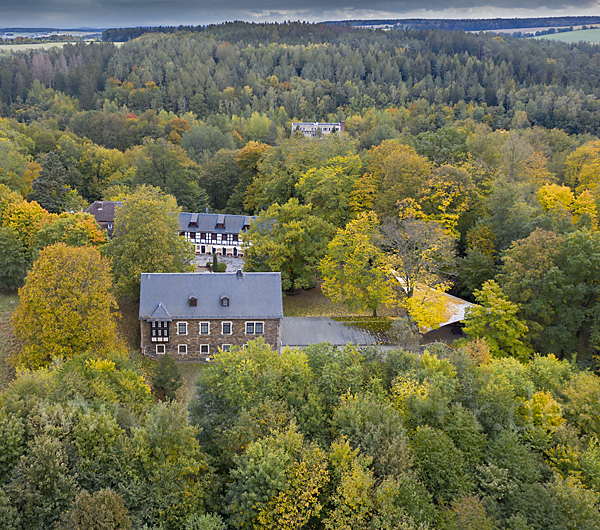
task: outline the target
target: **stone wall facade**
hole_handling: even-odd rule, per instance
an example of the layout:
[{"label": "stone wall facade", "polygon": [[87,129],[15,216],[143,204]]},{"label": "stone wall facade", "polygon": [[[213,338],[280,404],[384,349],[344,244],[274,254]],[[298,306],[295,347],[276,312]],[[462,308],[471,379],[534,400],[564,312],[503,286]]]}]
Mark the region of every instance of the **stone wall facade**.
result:
[{"label": "stone wall facade", "polygon": [[[279,352],[281,340],[281,319],[260,320],[240,319],[223,320],[219,319],[193,320],[175,320],[168,322],[168,341],[152,341],[152,323],[141,319],[141,351],[147,357],[158,360],[165,354],[171,355],[177,362],[209,362],[218,349],[229,346],[243,346],[249,341],[261,337],[275,349]],[[252,323],[255,330],[262,324],[262,332],[248,333],[248,323]],[[230,323],[230,333],[224,333],[224,325]]]}]

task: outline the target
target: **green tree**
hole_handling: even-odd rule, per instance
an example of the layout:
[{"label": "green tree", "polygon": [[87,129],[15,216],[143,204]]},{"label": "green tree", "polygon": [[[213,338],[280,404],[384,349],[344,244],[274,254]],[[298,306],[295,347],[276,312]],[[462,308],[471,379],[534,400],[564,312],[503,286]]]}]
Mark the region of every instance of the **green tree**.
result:
[{"label": "green tree", "polygon": [[311,203],[315,214],[339,228],[344,227],[351,218],[353,213],[350,207],[351,194],[361,174],[361,164],[359,156],[336,157],[326,162],[322,167],[309,169],[299,180],[296,186],[296,190],[305,201]]},{"label": "green tree", "polygon": [[281,206],[276,203],[260,214],[251,224],[244,236],[244,270],[258,272],[277,271],[281,272],[283,290],[306,288],[314,286],[317,277],[319,264],[325,254],[327,245],[334,227],[318,217],[311,214],[311,205],[299,205],[298,200],[294,198]]},{"label": "green tree", "polygon": [[12,504],[18,511],[23,528],[52,528],[62,512],[70,506],[77,493],[77,484],[74,476],[69,468],[69,462],[66,448],[60,440],[43,433],[31,440],[27,452],[14,469],[10,482],[5,486],[5,490]]},{"label": "green tree", "polygon": [[172,196],[163,194],[159,189],[149,186],[143,186],[125,200],[122,207],[118,209],[115,219],[114,238],[102,249],[113,261],[113,273],[117,290],[123,296],[135,299],[139,298],[140,277],[142,273],[173,272],[189,272],[193,270],[194,249],[192,245],[179,235],[178,215],[181,210]]},{"label": "green tree", "polygon": [[555,259],[555,267],[550,268],[545,275],[541,297],[551,312],[552,320],[545,328],[542,337],[542,343],[547,351],[558,353],[578,353],[583,354],[597,351],[600,346],[600,232],[593,232],[583,229],[565,235],[558,254]]},{"label": "green tree", "polygon": [[8,479],[13,468],[18,461],[20,457],[25,451],[25,432],[22,419],[16,414],[8,413],[5,408],[0,408],[0,475],[5,480],[0,480],[0,483]]},{"label": "green tree", "polygon": [[209,125],[196,125],[183,134],[180,146],[188,153],[189,157],[198,164],[204,164],[216,153],[222,149],[227,149],[232,150],[235,146],[231,133],[224,134],[216,127]]},{"label": "green tree", "polygon": [[210,160],[205,163],[202,169],[202,184],[210,196],[212,207],[220,211],[226,208],[230,197],[240,180],[242,171],[236,161],[236,151],[222,149],[215,154]]},{"label": "green tree", "polygon": [[119,494],[109,489],[104,489],[91,494],[85,491],[77,495],[70,510],[64,514],[60,522],[57,526],[57,530],[131,530],[131,521],[122,498]]},{"label": "green tree", "polygon": [[355,155],[355,142],[346,135],[339,136],[332,134],[317,141],[310,138],[291,138],[282,142],[279,146],[266,150],[258,165],[259,174],[247,188],[244,203],[245,207],[252,212],[256,212],[275,203],[283,204],[293,197],[297,197],[296,185],[300,178],[311,168],[319,168],[337,156],[343,157]]},{"label": "green tree", "polygon": [[342,302],[351,309],[361,310],[370,309],[376,317],[377,308],[382,304],[390,304],[394,302],[394,292],[390,284],[390,279],[386,262],[383,254],[373,242],[378,223],[376,215],[372,212],[361,214],[354,220],[349,223],[345,229],[339,229],[335,237],[328,246],[327,254],[321,263],[320,268],[323,279],[322,289],[325,295],[336,302]]},{"label": "green tree", "polygon": [[470,307],[466,310],[465,325],[465,332],[470,339],[485,338],[493,356],[505,356],[510,355],[525,361],[533,352],[524,340],[528,330],[528,326],[518,318],[519,306],[508,300],[497,283],[491,279],[483,284],[481,291],[475,291],[475,298],[483,305]]},{"label": "green tree", "polygon": [[0,288],[15,289],[19,287],[23,284],[25,274],[26,256],[26,250],[13,229],[0,227],[0,246],[3,250],[0,256]]},{"label": "green tree", "polygon": [[176,396],[176,392],[182,385],[182,378],[175,361],[170,355],[164,355],[160,360],[155,370],[152,380],[153,386],[159,399],[164,400],[174,400]]},{"label": "green tree", "polygon": [[41,163],[42,170],[38,178],[34,180],[32,184],[33,192],[28,195],[28,199],[37,201],[43,208],[52,213],[59,213],[63,211],[65,196],[69,190],[66,184],[66,171],[60,160],[58,155],[54,152],[50,152],[46,156],[45,160]]},{"label": "green tree", "polygon": [[184,530],[226,530],[227,526],[219,515],[209,514],[200,515],[196,514],[191,514],[186,520]]},{"label": "green tree", "polygon": [[117,307],[113,295],[109,261],[101,256],[96,249],[89,247],[79,248],[69,247],[59,242],[41,251],[38,259],[29,273],[24,287],[19,290],[20,303],[12,317],[16,335],[25,343],[20,354],[20,363],[31,368],[45,366],[57,357],[69,357],[85,351],[101,353],[120,346],[112,311]]},{"label": "green tree", "polygon": [[52,375],[52,384],[48,394],[51,400],[58,402],[67,402],[80,397],[97,406],[120,406],[124,408],[130,408],[139,413],[146,411],[148,405],[151,401],[150,388],[144,377],[123,352],[101,351],[101,356],[95,355],[85,351],[77,354],[63,363]]},{"label": "green tree", "polygon": [[156,140],[147,139],[134,163],[136,170],[134,182],[139,185],[159,186],[162,191],[175,197],[178,203],[185,211],[194,212],[203,212],[208,205],[208,197],[205,190],[201,187],[199,179],[199,168],[179,146],[175,146],[163,140]]},{"label": "green tree", "polygon": [[411,447],[414,453],[420,475],[425,484],[436,500],[449,500],[458,495],[468,493],[473,486],[470,482],[470,478],[466,473],[466,464],[463,452],[456,448],[450,437],[440,430],[428,426],[418,427],[411,440]]},{"label": "green tree", "polygon": [[134,457],[131,462],[131,471],[134,475],[134,479],[128,487],[135,496],[130,502],[137,506],[138,518],[149,524],[161,524],[168,529],[176,530],[182,527],[190,514],[203,513],[213,500],[213,491],[215,479],[207,457],[201,452],[196,438],[197,429],[189,425],[187,420],[188,414],[186,407],[175,402],[162,402],[151,408],[142,426],[134,431],[131,442]]}]

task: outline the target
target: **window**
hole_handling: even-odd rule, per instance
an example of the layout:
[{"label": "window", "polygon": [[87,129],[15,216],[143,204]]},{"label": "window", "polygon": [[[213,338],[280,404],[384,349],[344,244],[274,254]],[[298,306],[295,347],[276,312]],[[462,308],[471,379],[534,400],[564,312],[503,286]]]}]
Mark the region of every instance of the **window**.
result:
[{"label": "window", "polygon": [[223,344],[221,348],[223,352],[230,352],[231,348],[231,344]]},{"label": "window", "polygon": [[229,305],[229,298],[227,297],[221,297],[221,305],[224,307],[228,307]]},{"label": "window", "polygon": [[222,322],[222,334],[224,335],[228,335],[232,334],[232,322]]},{"label": "window", "polygon": [[187,335],[187,322],[178,322],[177,325],[177,330],[178,330],[177,334],[180,335]]},{"label": "window", "polygon": [[187,353],[187,344],[180,344],[178,347],[178,353],[181,355],[186,355]]},{"label": "window", "polygon": [[156,347],[156,354],[160,355],[165,354],[165,345],[163,344],[157,344]]},{"label": "window", "polygon": [[151,342],[168,342],[169,332],[168,321],[152,321],[151,324]]},{"label": "window", "polygon": [[210,323],[208,322],[200,322],[199,327],[199,333],[202,335],[209,335],[210,333]]},{"label": "window", "polygon": [[192,296],[189,299],[189,306],[192,307],[197,307],[197,298]]},{"label": "window", "polygon": [[210,346],[207,344],[202,344],[200,347],[200,353],[203,355],[207,355],[209,354]]},{"label": "window", "polygon": [[246,334],[260,334],[264,333],[264,322],[246,322]]}]

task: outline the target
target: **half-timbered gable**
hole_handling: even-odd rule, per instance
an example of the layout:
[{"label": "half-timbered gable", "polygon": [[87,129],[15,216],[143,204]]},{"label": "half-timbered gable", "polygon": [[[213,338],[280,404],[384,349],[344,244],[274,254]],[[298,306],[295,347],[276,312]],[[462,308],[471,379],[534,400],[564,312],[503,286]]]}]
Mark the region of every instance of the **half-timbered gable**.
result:
[{"label": "half-timbered gable", "polygon": [[196,254],[216,254],[226,256],[243,256],[242,245],[243,235],[254,218],[250,216],[218,214],[186,213],[179,213],[179,222],[180,234],[195,244]]}]

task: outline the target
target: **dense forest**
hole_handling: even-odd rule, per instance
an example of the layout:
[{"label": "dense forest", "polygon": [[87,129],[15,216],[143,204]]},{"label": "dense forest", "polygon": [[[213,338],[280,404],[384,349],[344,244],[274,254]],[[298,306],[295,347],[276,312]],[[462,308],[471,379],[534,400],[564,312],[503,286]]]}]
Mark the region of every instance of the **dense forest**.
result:
[{"label": "dense forest", "polygon": [[[20,348],[7,359],[0,344],[0,365],[16,364],[0,395],[0,517],[10,529],[51,528],[101,528],[220,530],[227,528],[518,529],[598,528],[600,491],[597,358],[600,347],[600,51],[599,47],[435,30],[371,31],[344,25],[294,23],[250,24],[236,22],[202,28],[157,28],[125,43],[100,42],[0,55],[0,289],[21,289],[14,325]],[[188,408],[174,399],[175,367],[154,365],[130,353],[117,333],[116,307],[134,303],[140,272],[188,271],[193,250],[177,233],[177,210],[258,215],[246,236],[245,270],[280,270],[285,291],[293,292],[319,285],[328,297],[366,315],[392,307],[398,350],[339,350],[326,345],[278,355],[259,341],[245,349],[219,353],[202,370]],[[442,323],[435,293],[448,291],[478,304],[467,316],[460,342],[419,347],[419,331]],[[125,199],[120,239],[109,240],[84,209],[91,201]],[[345,122],[345,133],[306,138],[290,127],[293,121]],[[94,296],[52,307],[38,301],[76,295],[68,279],[79,274],[85,287],[96,281]],[[111,29],[105,40],[127,40],[137,34]]]}]

